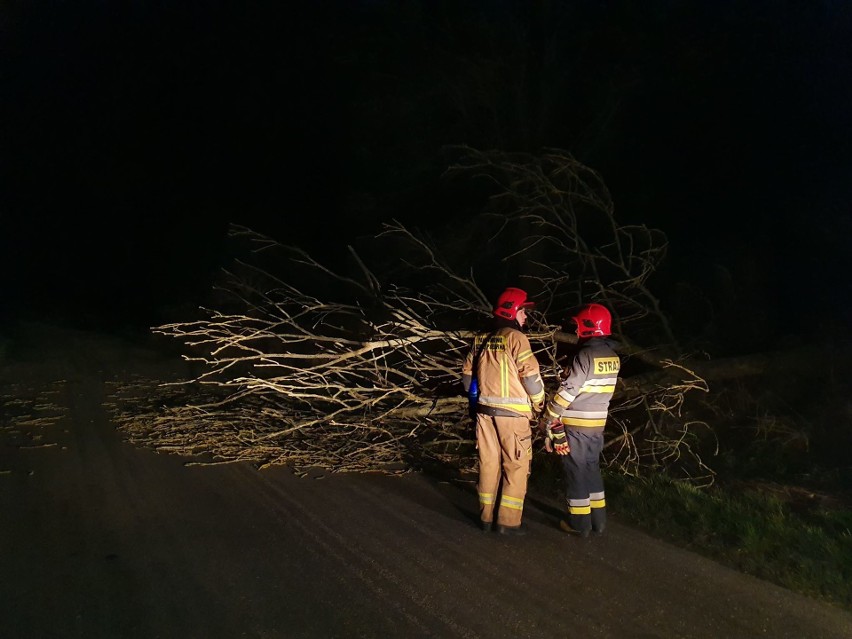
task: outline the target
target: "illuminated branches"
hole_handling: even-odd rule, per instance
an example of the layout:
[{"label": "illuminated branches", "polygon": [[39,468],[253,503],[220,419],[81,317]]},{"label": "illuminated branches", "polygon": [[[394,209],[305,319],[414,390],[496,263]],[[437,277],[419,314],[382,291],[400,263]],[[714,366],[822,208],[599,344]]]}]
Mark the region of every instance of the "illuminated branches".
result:
[{"label": "illuminated branches", "polygon": [[599,176],[563,152],[553,151],[537,157],[481,152],[461,147],[461,157],[446,174],[449,179],[485,180],[490,196],[482,211],[443,236],[427,237],[396,221],[384,225],[367,248],[350,248],[345,260],[331,266],[294,247],[286,247],[247,228],[233,226],[230,235],[242,256],[223,274],[216,300],[201,318],[154,327],[155,333],[179,340],[200,372],[192,381],[160,388],[165,400],[140,410],[141,393],[126,388],[116,410],[119,423],[134,441],[183,454],[204,454],[210,462],[250,460],[261,466],[284,463],[303,473],[313,466],[332,472],[357,471],[405,472],[429,461],[467,470],[476,462],[466,401],[461,395],[460,368],[474,330],[490,316],[490,291],[519,280],[540,304],[531,317],[529,334],[550,392],[556,387],[563,348],[577,340],[559,329],[571,308],[591,299],[609,305],[617,319],[614,331],[623,344],[622,359],[638,361],[656,378],[652,385],[625,383],[615,395],[607,462],[633,474],[648,466],[683,467],[685,475],[705,481],[713,474],[700,458],[692,434],[700,424],[687,420],[685,406],[696,391],[707,391],[703,381],[670,355],[678,352],[672,332],[647,282],[666,252],[665,236],[657,230],[617,224],[610,196]]}]

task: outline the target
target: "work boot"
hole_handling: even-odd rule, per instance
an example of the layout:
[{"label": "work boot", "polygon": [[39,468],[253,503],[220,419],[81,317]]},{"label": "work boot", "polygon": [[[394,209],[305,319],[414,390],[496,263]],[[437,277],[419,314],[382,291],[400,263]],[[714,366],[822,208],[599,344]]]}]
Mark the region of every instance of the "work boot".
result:
[{"label": "work boot", "polygon": [[485,533],[491,532],[493,529],[493,522],[489,521],[484,521],[480,520],[479,526],[481,531]]},{"label": "work boot", "polygon": [[596,526],[598,527],[593,526],[592,532],[596,537],[600,537],[604,534],[605,528],[606,527],[602,525],[600,526]]},{"label": "work boot", "polygon": [[496,528],[497,532],[502,535],[521,536],[527,534],[527,527],[525,523],[521,523],[520,525],[516,526],[511,526],[497,525]]},{"label": "work boot", "polygon": [[559,526],[562,531],[574,536],[585,538],[589,536],[590,532],[589,530],[580,531],[573,528],[567,520],[561,520]]}]

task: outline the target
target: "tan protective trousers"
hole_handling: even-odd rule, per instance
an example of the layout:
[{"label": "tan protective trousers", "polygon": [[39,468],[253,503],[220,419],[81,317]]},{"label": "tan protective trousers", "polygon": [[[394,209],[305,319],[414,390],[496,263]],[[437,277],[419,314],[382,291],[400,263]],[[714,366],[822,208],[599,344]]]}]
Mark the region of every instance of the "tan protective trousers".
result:
[{"label": "tan protective trousers", "polygon": [[521,525],[524,501],[530,470],[532,451],[532,436],[529,419],[525,417],[490,416],[477,414],[477,444],[479,460],[479,477],[478,488],[481,522],[493,522],[495,518],[498,525],[513,527]]}]

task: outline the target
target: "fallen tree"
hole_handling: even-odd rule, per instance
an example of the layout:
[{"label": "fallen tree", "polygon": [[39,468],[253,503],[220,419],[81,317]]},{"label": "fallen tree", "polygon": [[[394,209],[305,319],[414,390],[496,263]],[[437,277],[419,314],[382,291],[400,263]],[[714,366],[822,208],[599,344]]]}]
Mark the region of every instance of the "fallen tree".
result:
[{"label": "fallen tree", "polygon": [[[614,335],[620,340],[625,376],[611,412],[606,464],[633,475],[664,467],[697,484],[712,483],[714,471],[704,462],[701,441],[713,435],[706,422],[689,418],[689,404],[703,399],[709,389],[681,349],[647,281],[665,255],[666,239],[661,231],[616,223],[612,201],[600,176],[565,153],[556,150],[536,157],[461,149],[460,158],[446,176],[484,181],[493,192],[484,211],[443,237],[431,238],[395,221],[384,225],[366,249],[349,248],[348,262],[333,269],[299,248],[284,246],[245,227],[233,226],[229,234],[243,256],[226,269],[216,290],[215,306],[204,308],[202,317],[155,327],[152,332],[181,342],[200,371],[196,378],[165,387],[150,410],[117,408],[118,423],[133,441],[165,451],[207,455],[209,463],[249,460],[261,467],[285,463],[301,473],[315,467],[331,472],[375,471],[401,474],[431,460],[466,470],[475,465],[466,399],[461,397],[460,366],[475,331],[491,313],[491,291],[518,281],[541,303],[531,316],[529,334],[550,392],[557,386],[565,349],[577,340],[560,326],[572,307],[593,299],[614,309]],[[653,376],[653,383],[632,383],[629,369]],[[132,392],[126,389],[124,405],[132,405]]]}]

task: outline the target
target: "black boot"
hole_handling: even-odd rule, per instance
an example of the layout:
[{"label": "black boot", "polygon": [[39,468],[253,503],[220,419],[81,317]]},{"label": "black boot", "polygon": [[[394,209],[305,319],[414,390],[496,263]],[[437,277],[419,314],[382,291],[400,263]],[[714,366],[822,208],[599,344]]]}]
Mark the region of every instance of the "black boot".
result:
[{"label": "black boot", "polygon": [[565,520],[561,520],[559,526],[562,531],[574,536],[580,537],[584,538],[589,536],[590,532],[589,530],[577,530],[573,528],[569,522]]},{"label": "black boot", "polygon": [[520,525],[512,527],[510,526],[497,525],[496,529],[498,533],[503,535],[520,536],[527,534],[527,527],[525,523],[521,523]]}]

